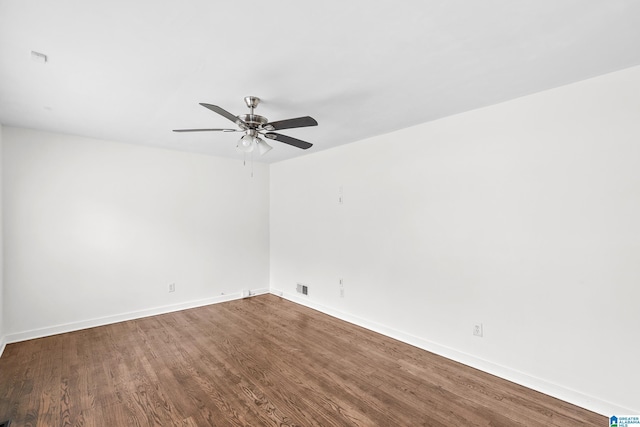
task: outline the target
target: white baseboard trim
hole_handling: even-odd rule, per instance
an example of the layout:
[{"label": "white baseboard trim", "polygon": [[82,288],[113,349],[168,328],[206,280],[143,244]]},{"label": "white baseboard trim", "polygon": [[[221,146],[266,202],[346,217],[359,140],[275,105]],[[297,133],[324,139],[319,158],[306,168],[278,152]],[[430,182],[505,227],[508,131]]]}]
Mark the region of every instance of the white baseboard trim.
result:
[{"label": "white baseboard trim", "polygon": [[6,336],[2,335],[4,336],[0,336],[0,357],[1,357],[5,349],[7,342]]},{"label": "white baseboard trim", "polygon": [[270,289],[268,288],[261,288],[257,289],[253,289],[249,291],[249,297],[252,297],[260,295],[268,294],[270,293]]},{"label": "white baseboard trim", "polygon": [[[131,320],[157,315],[224,302],[269,293],[269,289],[262,288],[236,293],[222,295],[204,299],[157,307],[114,315],[58,325],[9,334],[2,340],[3,344],[13,343],[38,338],[90,328]],[[4,350],[4,344],[1,349]]]},{"label": "white baseboard trim", "polygon": [[625,408],[616,404],[591,396],[501,365],[485,360],[464,352],[384,326],[314,302],[307,297],[271,288],[271,293],[286,299],[372,331],[436,354],[471,367],[545,394],[608,417],[614,414],[640,414],[640,409]]}]

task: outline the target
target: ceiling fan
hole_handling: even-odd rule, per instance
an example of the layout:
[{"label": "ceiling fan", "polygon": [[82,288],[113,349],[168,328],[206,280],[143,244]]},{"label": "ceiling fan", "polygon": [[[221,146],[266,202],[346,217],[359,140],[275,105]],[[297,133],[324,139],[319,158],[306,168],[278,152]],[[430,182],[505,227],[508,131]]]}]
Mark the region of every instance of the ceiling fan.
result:
[{"label": "ceiling fan", "polygon": [[175,129],[174,132],[197,132],[210,131],[233,132],[243,132],[245,133],[238,142],[237,151],[244,153],[251,153],[256,147],[261,156],[273,148],[267,144],[261,137],[281,142],[298,148],[305,149],[311,148],[312,144],[292,137],[273,132],[278,130],[314,126],[318,125],[317,121],[309,116],[295,118],[271,122],[266,118],[262,116],[254,114],[254,110],[260,102],[260,98],[253,96],[248,96],[244,98],[247,107],[250,109],[250,113],[236,116],[229,112],[218,106],[205,103],[199,103],[204,107],[218,114],[235,123],[240,129]]}]

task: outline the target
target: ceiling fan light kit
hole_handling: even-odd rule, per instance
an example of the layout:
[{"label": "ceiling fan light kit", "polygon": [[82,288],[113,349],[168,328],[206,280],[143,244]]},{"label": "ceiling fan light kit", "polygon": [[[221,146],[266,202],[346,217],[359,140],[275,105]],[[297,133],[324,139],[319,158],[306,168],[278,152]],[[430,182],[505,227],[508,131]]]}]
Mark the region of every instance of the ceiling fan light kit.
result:
[{"label": "ceiling fan light kit", "polygon": [[273,148],[263,140],[260,136],[268,139],[277,141],[302,149],[309,149],[313,144],[291,137],[273,132],[277,130],[314,126],[318,125],[317,121],[311,117],[307,116],[273,122],[262,116],[254,114],[254,109],[260,104],[260,98],[253,96],[248,96],[244,98],[247,107],[251,110],[249,114],[244,114],[236,116],[218,106],[205,103],[199,103],[204,107],[218,114],[235,123],[239,129],[177,129],[173,132],[197,132],[210,131],[233,132],[245,132],[238,142],[236,148],[238,152],[244,154],[253,152],[256,148],[261,156],[265,154]]},{"label": "ceiling fan light kit", "polygon": [[259,151],[260,156],[265,154],[273,148],[263,140],[260,138],[256,138],[255,141]]},{"label": "ceiling fan light kit", "polygon": [[249,135],[245,135],[240,138],[236,147],[239,153],[248,153],[253,151],[254,147],[254,138]]},{"label": "ceiling fan light kit", "polygon": [[239,153],[249,153],[253,151],[257,147],[259,154],[263,155],[273,148],[263,140],[257,136],[257,131],[249,129],[246,134],[241,137],[237,144],[236,148]]}]

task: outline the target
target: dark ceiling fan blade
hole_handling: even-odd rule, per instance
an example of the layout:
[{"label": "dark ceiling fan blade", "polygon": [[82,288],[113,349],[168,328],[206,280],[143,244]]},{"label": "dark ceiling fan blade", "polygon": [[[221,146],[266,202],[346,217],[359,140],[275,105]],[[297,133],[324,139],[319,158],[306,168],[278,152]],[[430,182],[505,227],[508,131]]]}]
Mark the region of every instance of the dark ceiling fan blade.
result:
[{"label": "dark ceiling fan blade", "polygon": [[173,132],[200,132],[211,131],[232,132],[237,132],[241,130],[231,129],[221,129],[215,128],[217,129],[174,129]]},{"label": "dark ceiling fan blade", "polygon": [[218,106],[205,103],[201,103],[199,104],[221,115],[231,121],[235,123],[239,126],[244,129],[248,129],[248,125],[245,122],[234,115]]},{"label": "dark ceiling fan blade", "polygon": [[269,131],[286,129],[304,127],[315,126],[319,125],[316,120],[309,116],[305,116],[296,118],[278,121],[268,123],[262,127]]},{"label": "dark ceiling fan blade", "polygon": [[312,144],[301,140],[284,135],[271,132],[269,132],[264,134],[265,137],[269,139],[274,140],[288,144],[294,146],[298,148],[305,149],[312,147]]}]

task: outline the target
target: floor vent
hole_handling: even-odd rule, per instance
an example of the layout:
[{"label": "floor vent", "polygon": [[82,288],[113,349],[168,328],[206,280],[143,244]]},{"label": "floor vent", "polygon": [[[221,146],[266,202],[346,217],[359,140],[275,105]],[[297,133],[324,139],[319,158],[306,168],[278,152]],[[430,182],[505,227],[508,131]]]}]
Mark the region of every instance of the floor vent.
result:
[{"label": "floor vent", "polygon": [[297,292],[302,294],[304,295],[308,295],[308,288],[306,285],[299,283],[298,283],[296,288]]}]

